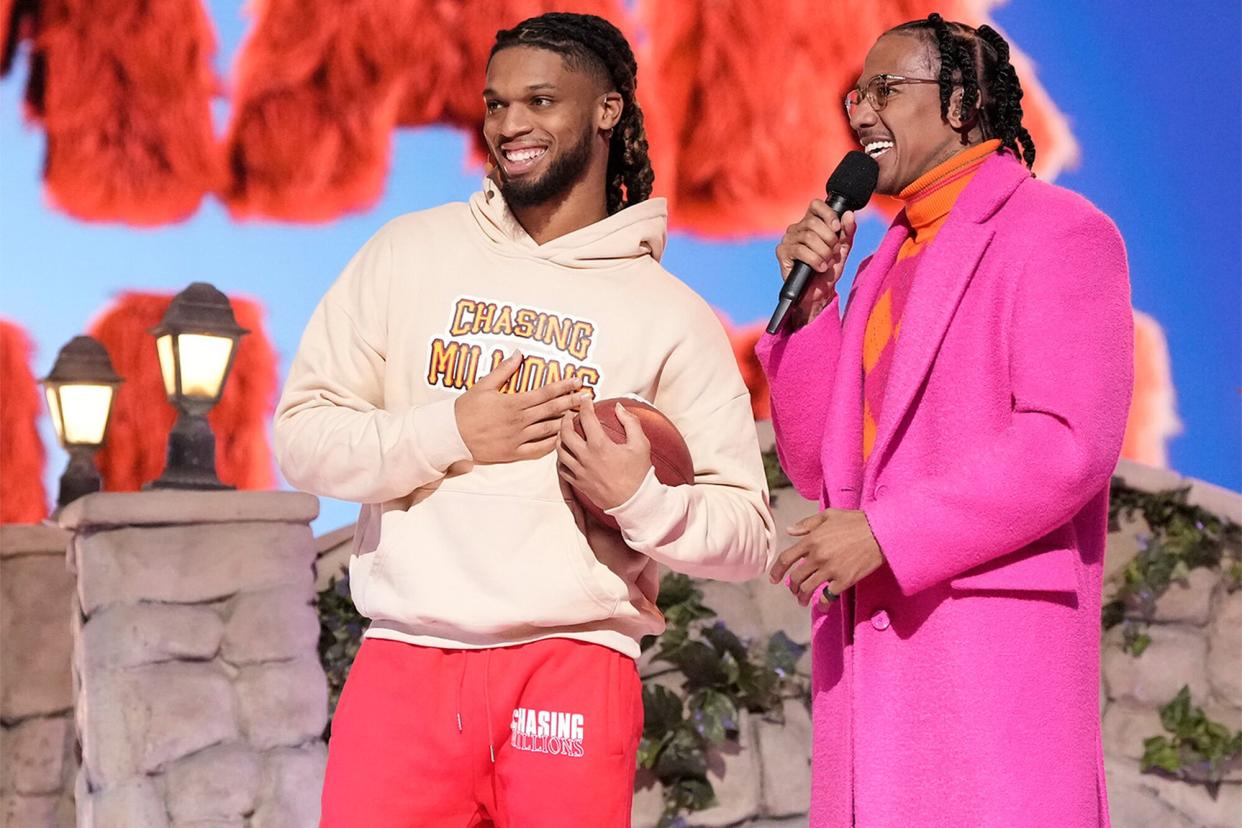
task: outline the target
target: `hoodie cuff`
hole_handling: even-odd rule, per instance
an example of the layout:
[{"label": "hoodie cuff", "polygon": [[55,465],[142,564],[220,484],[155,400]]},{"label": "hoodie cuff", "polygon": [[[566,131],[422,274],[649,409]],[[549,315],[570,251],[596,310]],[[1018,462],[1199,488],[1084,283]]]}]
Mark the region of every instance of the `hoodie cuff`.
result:
[{"label": "hoodie cuff", "polygon": [[655,547],[676,523],[684,516],[686,509],[685,498],[681,491],[686,487],[670,487],[658,481],[653,466],[648,471],[636,492],[625,502],[604,512],[615,518],[628,545],[638,551],[646,551]]},{"label": "hoodie cuff", "polygon": [[456,462],[472,459],[472,455],[466,446],[459,430],[455,415],[455,397],[416,407],[412,412],[413,433],[426,460],[436,470],[443,472]]}]

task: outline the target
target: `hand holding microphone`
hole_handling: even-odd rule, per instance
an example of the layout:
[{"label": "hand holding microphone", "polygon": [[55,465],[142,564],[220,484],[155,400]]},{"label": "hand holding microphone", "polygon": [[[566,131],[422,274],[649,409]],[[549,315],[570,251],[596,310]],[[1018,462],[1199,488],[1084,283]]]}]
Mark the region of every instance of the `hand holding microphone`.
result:
[{"label": "hand holding microphone", "polygon": [[853,212],[865,206],[875,188],[878,176],[878,166],[874,160],[859,150],[846,155],[827,183],[828,201],[814,200],[802,220],[789,227],[777,248],[777,255],[785,280],[778,303],[766,330],[771,334],[779,331],[790,308],[810,308],[815,314],[831,300],[837,281],[841,276],[856,227]]}]

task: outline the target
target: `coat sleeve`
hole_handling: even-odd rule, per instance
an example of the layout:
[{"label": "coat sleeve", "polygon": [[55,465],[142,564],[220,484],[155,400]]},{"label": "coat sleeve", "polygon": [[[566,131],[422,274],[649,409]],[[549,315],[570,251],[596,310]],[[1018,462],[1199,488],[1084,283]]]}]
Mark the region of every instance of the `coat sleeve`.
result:
[{"label": "coat sleeve", "polygon": [[961,460],[948,473],[887,488],[863,509],[886,560],[904,593],[910,594],[948,580],[986,562],[1021,549],[1068,521],[1107,485],[1120,453],[1133,382],[1133,323],[1125,249],[1114,224],[1096,211],[1034,244],[1018,277],[1008,330],[1012,415],[1007,429],[990,440],[963,439]]},{"label": "coat sleeve", "polygon": [[385,408],[386,321],[393,264],[389,228],[379,231],[357,254],[319,304],[306,328],[278,404],[274,429],[276,455],[283,474],[292,485],[315,494],[364,503],[376,503],[400,497],[443,476],[451,463],[470,458],[455,419],[454,398],[396,411]]},{"label": "coat sleeve", "polygon": [[675,423],[685,439],[695,466],[694,485],[668,486],[659,482],[651,470],[632,498],[607,513],[616,518],[627,545],[676,571],[695,576],[724,580],[746,580],[764,573],[775,556],[775,530],[768,503],[768,493],[750,399],[724,331],[711,309],[696,300],[695,310],[688,315],[687,334],[666,359],[652,403]]},{"label": "coat sleeve", "polygon": [[772,415],[778,453],[782,468],[801,495],[809,500],[821,502],[824,484],[821,456],[825,430],[842,338],[839,297],[834,297],[831,303],[808,325],[792,333],[765,334],[756,345],[756,354],[769,383]]}]

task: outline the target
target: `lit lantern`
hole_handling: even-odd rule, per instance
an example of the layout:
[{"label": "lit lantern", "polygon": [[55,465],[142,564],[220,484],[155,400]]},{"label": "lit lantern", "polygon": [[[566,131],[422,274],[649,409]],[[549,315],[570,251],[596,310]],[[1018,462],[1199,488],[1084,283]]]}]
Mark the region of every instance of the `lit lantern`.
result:
[{"label": "lit lantern", "polygon": [[123,380],[115,372],[105,348],[90,336],[77,336],[61,349],[50,374],[41,380],[58,441],[70,455],[70,461],[60,480],[58,506],[62,507],[82,496],[100,490],[101,479],[95,464],[95,454],[105,441],[116,389]]},{"label": "lit lantern", "polygon": [[225,295],[207,283],[195,282],[174,297],[159,326],[153,329],[165,390],[169,400],[180,412],[170,436],[166,466],[161,478],[148,485],[154,488],[210,489],[233,488],[220,482],[215,472],[215,437],[205,416],[219,400],[233,364],[240,338],[248,332],[237,324],[232,307]]}]

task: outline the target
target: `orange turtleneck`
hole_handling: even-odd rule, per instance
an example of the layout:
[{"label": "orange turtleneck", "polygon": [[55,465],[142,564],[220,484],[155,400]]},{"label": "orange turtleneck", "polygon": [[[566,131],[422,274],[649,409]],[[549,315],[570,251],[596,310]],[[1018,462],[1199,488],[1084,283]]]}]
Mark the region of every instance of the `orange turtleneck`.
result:
[{"label": "orange turtleneck", "polygon": [[880,409],[883,403],[889,370],[901,328],[902,316],[912,280],[917,269],[919,255],[932,241],[945,222],[957,199],[986,159],[1000,148],[1000,140],[991,140],[964,150],[927,172],[903,190],[898,196],[905,202],[905,214],[912,231],[899,251],[897,261],[884,276],[879,296],[869,315],[864,337],[863,356],[863,458],[869,459],[875,441]]},{"label": "orange turtleneck", "polygon": [[898,198],[905,202],[906,217],[912,231],[899,252],[899,260],[914,255],[931,242],[948,217],[952,208],[981,165],[1001,148],[1000,139],[993,139],[963,150],[918,178],[899,193]]}]

